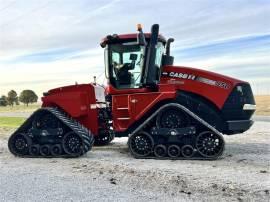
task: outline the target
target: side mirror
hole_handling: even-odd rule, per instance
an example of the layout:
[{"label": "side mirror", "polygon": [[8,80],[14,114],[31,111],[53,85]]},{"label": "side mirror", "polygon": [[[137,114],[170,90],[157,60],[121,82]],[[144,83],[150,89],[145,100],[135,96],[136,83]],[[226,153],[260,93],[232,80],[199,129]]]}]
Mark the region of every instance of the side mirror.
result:
[{"label": "side mirror", "polygon": [[162,66],[171,65],[173,65],[174,61],[174,57],[169,55],[162,55]]},{"label": "side mirror", "polygon": [[166,46],[166,50],[165,55],[162,56],[162,66],[171,65],[173,65],[174,61],[174,57],[170,55],[170,46],[173,41],[174,43],[174,39],[173,38],[169,38],[167,41]]}]

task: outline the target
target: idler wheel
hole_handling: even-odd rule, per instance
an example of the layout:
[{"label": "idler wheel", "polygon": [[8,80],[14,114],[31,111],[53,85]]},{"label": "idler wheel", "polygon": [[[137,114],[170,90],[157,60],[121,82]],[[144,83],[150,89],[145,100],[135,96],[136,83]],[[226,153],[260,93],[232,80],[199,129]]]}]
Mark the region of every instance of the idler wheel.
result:
[{"label": "idler wheel", "polygon": [[128,143],[130,152],[136,157],[143,157],[147,156],[152,152],[154,143],[153,138],[146,132],[141,132],[137,134],[135,134],[129,137]]},{"label": "idler wheel", "polygon": [[48,145],[42,145],[40,148],[40,154],[43,156],[49,156],[50,154],[50,146]]},{"label": "idler wheel", "polygon": [[23,133],[18,133],[20,134],[12,135],[10,138],[8,142],[8,146],[10,151],[15,155],[24,155],[28,154],[30,145],[31,145],[31,140],[27,135]]},{"label": "idler wheel", "polygon": [[190,145],[184,145],[181,150],[181,153],[183,157],[187,158],[191,158],[194,154],[194,148]]},{"label": "idler wheel", "polygon": [[58,156],[62,154],[62,148],[60,144],[55,144],[57,145],[53,145],[50,147],[50,151],[52,155],[53,156]]},{"label": "idler wheel", "polygon": [[155,156],[158,157],[165,157],[167,153],[167,150],[165,145],[164,145],[158,144],[160,145],[155,146],[154,151]]},{"label": "idler wheel", "polygon": [[34,156],[38,156],[40,152],[40,146],[38,145],[33,145],[31,146],[30,146],[29,150],[29,154]]},{"label": "idler wheel", "polygon": [[209,158],[215,158],[221,155],[224,149],[224,141],[223,137],[219,135],[209,131],[206,131],[199,134],[196,140],[196,148],[200,154],[204,157]]},{"label": "idler wheel", "polygon": [[181,151],[180,152],[180,147],[177,145],[170,145],[168,148],[168,156],[170,157],[174,157],[172,158],[177,157],[179,156]]}]

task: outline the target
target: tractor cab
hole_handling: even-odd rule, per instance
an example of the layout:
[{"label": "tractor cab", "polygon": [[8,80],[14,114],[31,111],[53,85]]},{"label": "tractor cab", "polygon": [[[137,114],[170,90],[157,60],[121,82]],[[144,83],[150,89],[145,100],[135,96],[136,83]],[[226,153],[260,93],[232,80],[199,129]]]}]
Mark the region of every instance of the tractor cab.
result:
[{"label": "tractor cab", "polygon": [[158,34],[159,26],[154,24],[152,27],[151,33],[144,34],[140,25],[138,25],[138,29],[139,33],[137,34],[116,35],[116,34],[107,36],[102,42],[101,45],[105,50],[105,73],[108,80],[110,86],[116,90],[120,91],[124,89],[139,89],[152,87],[153,89],[159,82],[162,63],[164,63],[165,57],[165,50],[166,40],[163,36]]}]

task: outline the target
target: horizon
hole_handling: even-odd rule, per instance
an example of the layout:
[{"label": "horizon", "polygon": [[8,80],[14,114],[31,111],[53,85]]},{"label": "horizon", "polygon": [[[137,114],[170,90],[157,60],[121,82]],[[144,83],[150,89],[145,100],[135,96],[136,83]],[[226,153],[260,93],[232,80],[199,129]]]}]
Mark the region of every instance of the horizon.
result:
[{"label": "horizon", "polygon": [[40,96],[45,92],[52,88],[79,83],[88,83],[93,81],[93,76],[97,76],[99,83],[104,83],[103,49],[98,44],[104,36],[115,33],[119,34],[136,33],[136,23],[142,23],[144,32],[149,32],[151,25],[155,23],[160,24],[160,33],[167,38],[172,37],[176,40],[172,45],[171,53],[175,56],[175,66],[187,66],[204,69],[250,82],[255,95],[270,94],[270,20],[270,2],[266,0],[251,1],[239,0],[228,2],[220,2],[205,0],[198,3],[194,1],[172,1],[165,5],[163,0],[153,2],[112,0],[93,1],[81,0],[76,1],[51,0],[39,2],[32,0],[26,1],[0,0],[0,95],[7,94],[9,90],[14,89],[18,94],[25,89],[32,89]]}]

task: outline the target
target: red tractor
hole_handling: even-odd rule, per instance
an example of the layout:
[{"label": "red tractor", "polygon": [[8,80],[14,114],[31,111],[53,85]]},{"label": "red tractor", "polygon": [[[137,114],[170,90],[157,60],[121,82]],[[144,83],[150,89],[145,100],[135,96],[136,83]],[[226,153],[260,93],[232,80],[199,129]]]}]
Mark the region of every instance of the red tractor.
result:
[{"label": "red tractor", "polygon": [[170,44],[175,40],[171,39],[166,40],[159,32],[159,25],[155,24],[151,29],[151,33],[144,34],[138,25],[138,34],[109,35],[102,40],[101,45],[105,54],[105,72],[108,83],[106,89],[95,83],[66,86],[50,90],[44,94],[42,108],[38,110],[19,128],[11,136],[8,143],[9,149],[14,155],[24,157],[77,157],[83,155],[91,149],[93,144],[98,145],[105,145],[109,143],[116,137],[129,137],[128,142],[129,150],[134,157],[139,158],[200,159],[215,159],[222,155],[225,143],[222,134],[230,135],[243,132],[249,129],[253,123],[251,119],[256,107],[250,85],[246,82],[208,71],[180,66],[173,66],[174,59],[170,54]]}]

